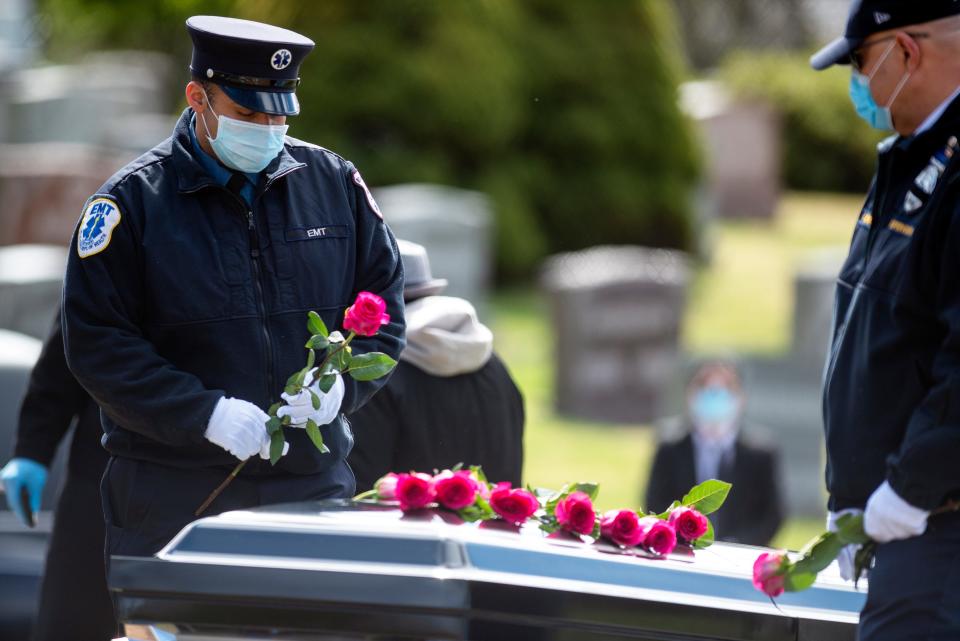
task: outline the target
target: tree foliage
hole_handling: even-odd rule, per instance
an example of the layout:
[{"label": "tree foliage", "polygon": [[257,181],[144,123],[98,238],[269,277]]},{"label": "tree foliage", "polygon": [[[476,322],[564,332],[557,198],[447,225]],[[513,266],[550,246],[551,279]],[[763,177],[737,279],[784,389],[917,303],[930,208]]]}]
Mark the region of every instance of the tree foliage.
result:
[{"label": "tree foliage", "polygon": [[182,24],[193,13],[216,13],[264,21],[298,30],[317,41],[317,47],[302,67],[301,115],[291,121],[291,134],[333,149],[357,163],[370,184],[427,181],[482,190],[491,195],[497,211],[497,268],[501,277],[527,276],[545,254],[603,243],[635,243],[686,248],[691,244],[691,192],[699,169],[689,127],[677,108],[676,86],[682,70],[669,4],[658,0],[611,0],[601,3],[572,0],[385,0],[312,2],[236,0],[157,0],[141,3],[117,3],[110,0],[41,0],[40,7],[51,19],[50,55],[63,59],[93,48],[150,48],[168,51],[187,66],[190,44]]}]

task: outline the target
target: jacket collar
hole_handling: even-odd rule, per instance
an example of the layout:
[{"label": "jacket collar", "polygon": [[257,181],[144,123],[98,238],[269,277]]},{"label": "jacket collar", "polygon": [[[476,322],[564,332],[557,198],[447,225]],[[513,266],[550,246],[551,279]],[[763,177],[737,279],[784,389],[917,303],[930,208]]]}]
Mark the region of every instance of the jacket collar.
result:
[{"label": "jacket collar", "polygon": [[[216,181],[210,176],[194,153],[190,137],[189,129],[194,111],[188,107],[184,111],[176,123],[172,137],[172,157],[178,183],[178,190],[182,193],[196,191],[205,187],[216,185]],[[277,179],[293,171],[308,166],[293,157],[285,145],[278,156],[264,169],[264,189]]]},{"label": "jacket collar", "polygon": [[928,127],[918,134],[902,137],[896,140],[895,146],[905,151],[927,154],[943,146],[950,135],[960,135],[960,96],[955,95],[937,120]]}]

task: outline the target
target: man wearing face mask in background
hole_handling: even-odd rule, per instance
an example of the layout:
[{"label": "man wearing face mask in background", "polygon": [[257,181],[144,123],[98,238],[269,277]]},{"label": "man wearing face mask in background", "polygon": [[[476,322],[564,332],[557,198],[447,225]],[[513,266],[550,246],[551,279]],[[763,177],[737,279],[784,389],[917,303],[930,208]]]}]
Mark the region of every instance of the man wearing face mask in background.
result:
[{"label": "man wearing face mask in background", "polygon": [[[151,555],[188,523],[206,496],[223,481],[239,461],[248,460],[241,473],[209,507],[205,514],[278,502],[352,496],[355,478],[345,460],[354,440],[342,413],[358,409],[387,379],[370,382],[339,378],[314,410],[309,393],[287,398],[291,425],[283,429],[290,450],[271,467],[265,410],[278,399],[288,376],[304,365],[307,310],[316,310],[331,329],[342,326],[343,311],[362,290],[383,296],[392,321],[371,338],[359,337],[352,344],[354,354],[377,350],[398,358],[404,339],[401,263],[396,242],[355,166],[328,150],[286,136],[286,118],[300,112],[295,92],[301,62],[315,45],[301,34],[261,23],[199,15],[186,22],[194,46],[185,98],[188,104],[171,137],[118,172],[88,201],[74,237],[65,280],[63,315],[65,351],[70,369],[102,408],[103,444],[111,455],[102,484],[108,555]],[[320,425],[329,453],[319,453],[302,428],[310,418]]]},{"label": "man wearing face mask in background", "polygon": [[651,470],[644,507],[648,511],[663,511],[675,500],[680,498],[695,485],[709,479],[717,479],[733,483],[733,488],[725,504],[710,517],[718,540],[766,546],[776,533],[783,519],[779,463],[773,447],[746,438],[741,431],[744,400],[741,378],[733,365],[722,361],[710,361],[698,367],[687,387],[687,413],[683,420],[683,435],[681,439],[661,443],[658,447]]},{"label": "man wearing face mask in background", "polygon": [[[833,335],[824,378],[823,400],[827,453],[826,482],[829,495],[829,527],[842,513],[863,511],[865,532],[878,543],[867,601],[860,619],[860,639],[960,639],[960,518],[955,501],[960,498],[960,173],[957,157],[960,146],[960,3],[952,0],[863,0],[852,4],[845,34],[815,55],[810,62],[818,70],[837,64],[851,64],[851,96],[857,112],[873,126],[897,132],[879,145],[878,170],[857,221],[848,257],[837,280]],[[842,573],[852,575],[852,550],[848,548],[840,558]]]}]

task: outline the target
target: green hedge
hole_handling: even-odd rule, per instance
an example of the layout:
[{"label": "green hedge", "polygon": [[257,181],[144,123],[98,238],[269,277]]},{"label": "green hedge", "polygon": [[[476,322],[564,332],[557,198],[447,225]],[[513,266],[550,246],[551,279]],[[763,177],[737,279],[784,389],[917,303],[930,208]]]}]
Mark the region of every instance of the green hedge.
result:
[{"label": "green hedge", "polygon": [[857,116],[848,95],[849,67],[837,67],[819,72],[811,70],[806,54],[742,52],[729,57],[722,66],[721,77],[741,96],[767,98],[783,115],[783,168],[786,187],[807,190],[865,192],[875,168],[876,144],[887,134],[874,130]]},{"label": "green hedge", "polygon": [[576,0],[525,0],[521,3],[485,0],[327,0],[315,2],[228,0],[155,0],[139,3],[117,3],[110,0],[39,0],[40,8],[51,17],[50,55],[63,59],[93,47],[143,47],[172,52],[185,66],[190,46],[182,21],[193,13],[222,13],[290,27],[314,38],[318,47],[302,67],[302,115],[291,121],[291,134],[334,149],[357,163],[370,185],[428,181],[483,190],[492,196],[497,212],[497,265],[500,278],[528,277],[545,254],[600,243],[632,243],[685,248],[691,245],[691,194],[698,175],[698,161],[688,124],[678,111],[676,86],[682,71],[670,4],[643,0],[609,0],[601,4]]}]

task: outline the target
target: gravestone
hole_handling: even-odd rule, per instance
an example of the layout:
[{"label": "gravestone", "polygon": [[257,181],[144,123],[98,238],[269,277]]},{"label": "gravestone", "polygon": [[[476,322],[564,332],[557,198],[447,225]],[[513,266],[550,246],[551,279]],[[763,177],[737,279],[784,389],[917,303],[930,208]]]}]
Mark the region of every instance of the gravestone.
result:
[{"label": "gravestone", "polygon": [[794,272],[794,286],[793,333],[791,351],[794,358],[817,365],[822,365],[827,354],[832,328],[834,297],[837,277],[847,252],[845,247],[812,250],[804,254],[799,260]]},{"label": "gravestone", "polygon": [[684,309],[689,271],[687,256],[679,252],[628,246],[603,246],[548,258],[543,271],[542,284],[549,298],[554,335],[555,408],[561,413],[587,419],[629,423],[644,423],[662,416],[665,400],[679,365],[679,330]]},{"label": "gravestone", "polygon": [[780,121],[777,112],[765,102],[734,99],[720,83],[713,81],[695,81],[680,86],[682,110],[697,123],[705,159],[704,189],[707,209],[723,218],[745,218],[768,219],[773,216],[780,197],[781,151]]},{"label": "gravestone", "polygon": [[0,200],[4,205],[0,212],[0,245],[31,243],[68,245],[85,202],[128,158],[85,145],[49,143],[16,145],[0,145]]},{"label": "gravestone", "polygon": [[[12,75],[6,94],[8,125],[5,141],[15,143],[68,142],[105,147],[117,124],[127,117],[166,111],[168,104],[167,82],[172,67],[168,56],[157,53],[133,51],[93,53],[76,64],[47,66],[23,69]],[[161,138],[152,142],[148,147],[159,142]]]},{"label": "gravestone", "polygon": [[374,194],[385,219],[397,237],[426,246],[434,278],[446,278],[450,284],[444,295],[462,297],[473,303],[482,317],[485,313],[491,274],[491,230],[493,216],[489,199],[482,193],[445,186],[422,184],[405,184],[374,189]]},{"label": "gravestone", "polygon": [[17,332],[43,340],[48,336],[56,311],[59,307],[67,253],[66,247],[43,245],[15,245],[0,248],[0,328]]}]

